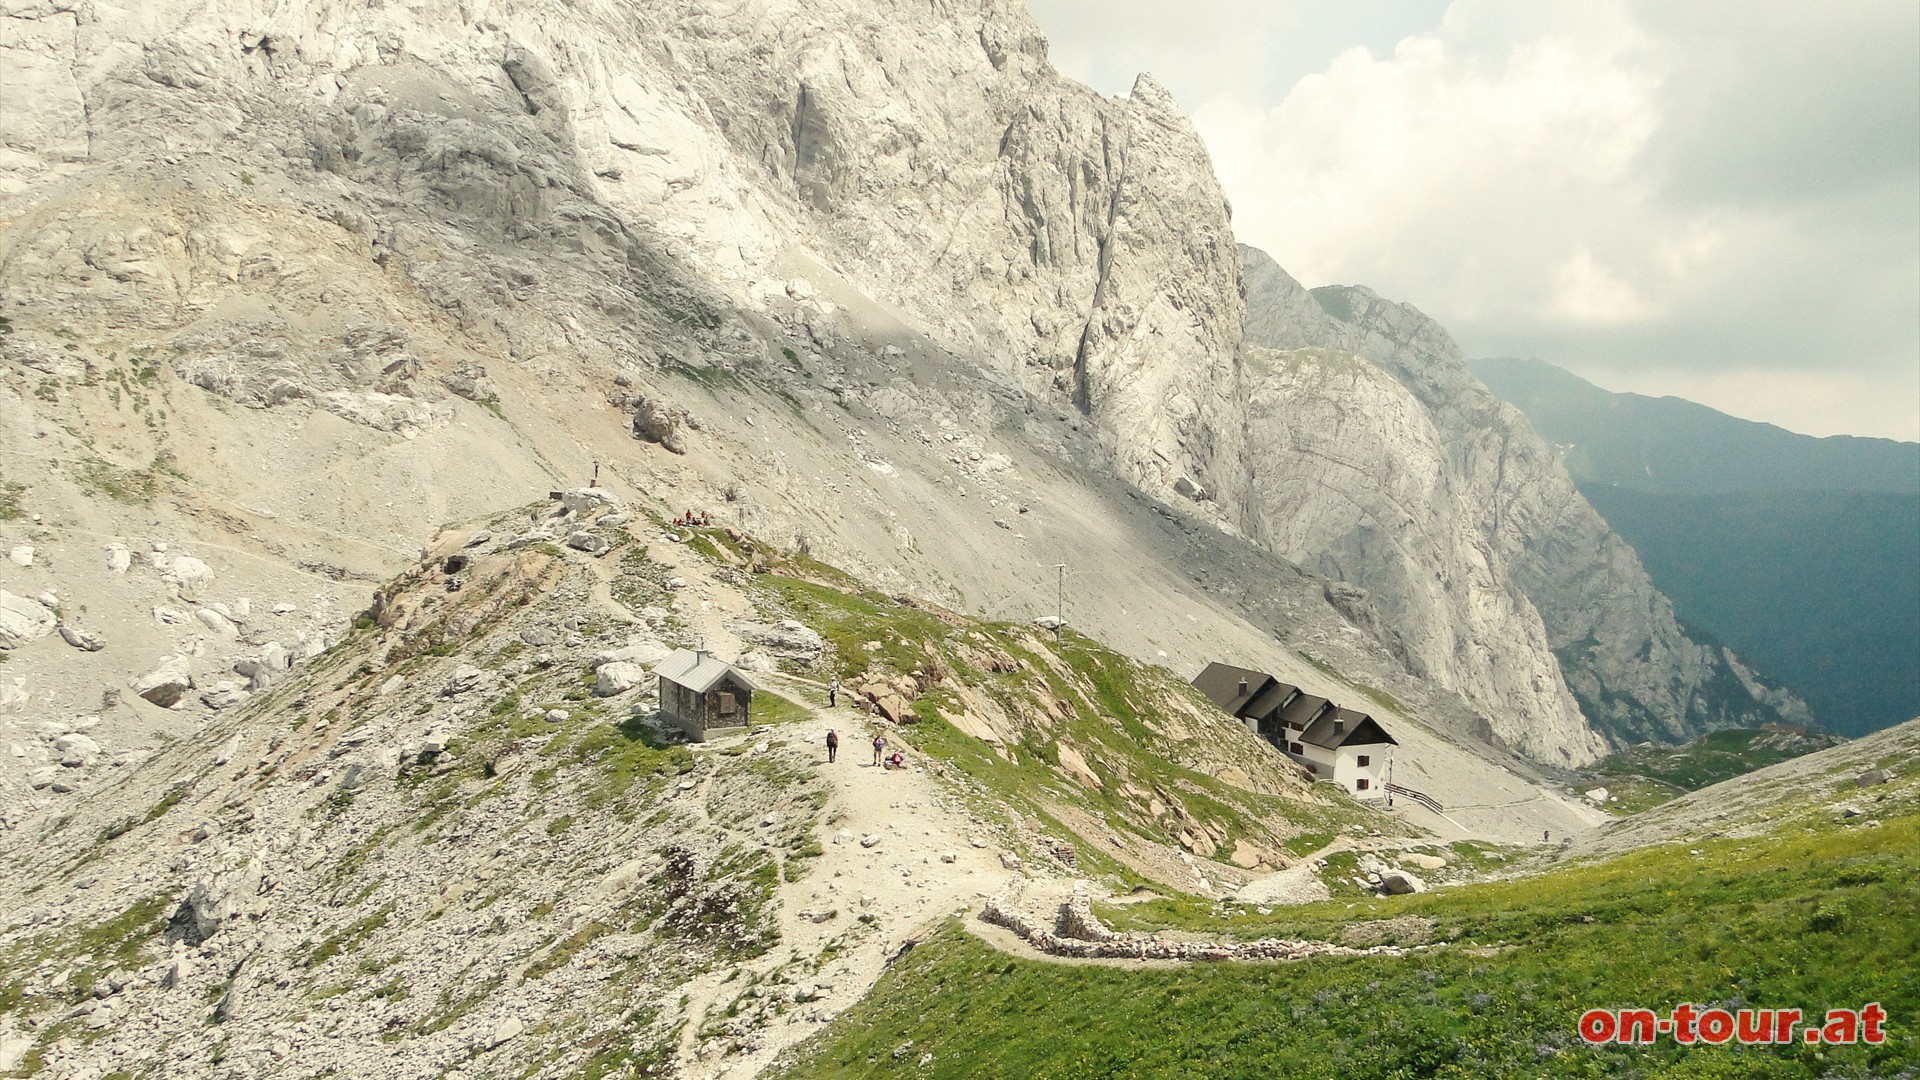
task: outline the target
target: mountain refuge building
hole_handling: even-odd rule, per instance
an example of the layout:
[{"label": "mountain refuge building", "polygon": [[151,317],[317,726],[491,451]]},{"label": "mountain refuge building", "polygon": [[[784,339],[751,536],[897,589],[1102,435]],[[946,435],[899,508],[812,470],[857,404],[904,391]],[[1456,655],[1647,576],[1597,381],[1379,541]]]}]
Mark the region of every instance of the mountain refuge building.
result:
[{"label": "mountain refuge building", "polygon": [[657,665],[659,709],[662,721],[676,726],[694,741],[704,741],[709,735],[742,729],[750,725],[751,701],[755,688],[738,670],[704,650],[678,649]]},{"label": "mountain refuge building", "polygon": [[1362,799],[1385,798],[1391,748],[1399,744],[1376,719],[1365,713],[1348,709],[1262,672],[1211,662],[1191,683],[1219,707],[1243,722],[1247,728],[1311,771],[1318,779],[1334,782]]}]

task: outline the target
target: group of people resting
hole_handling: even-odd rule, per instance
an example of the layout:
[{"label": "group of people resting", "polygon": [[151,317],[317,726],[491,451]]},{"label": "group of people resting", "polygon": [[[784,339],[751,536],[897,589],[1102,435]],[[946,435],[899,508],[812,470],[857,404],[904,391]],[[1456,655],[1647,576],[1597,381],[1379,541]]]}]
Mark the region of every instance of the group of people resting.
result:
[{"label": "group of people resting", "polygon": [[689,509],[684,511],[682,516],[673,520],[672,525],[680,527],[705,527],[710,525],[710,518],[706,511]]}]

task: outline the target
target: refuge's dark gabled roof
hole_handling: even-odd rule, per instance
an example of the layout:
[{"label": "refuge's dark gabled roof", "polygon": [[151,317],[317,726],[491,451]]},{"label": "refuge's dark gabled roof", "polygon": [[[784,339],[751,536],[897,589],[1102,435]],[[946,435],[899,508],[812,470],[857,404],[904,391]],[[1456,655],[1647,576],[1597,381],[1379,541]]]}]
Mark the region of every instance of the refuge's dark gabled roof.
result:
[{"label": "refuge's dark gabled roof", "polygon": [[1275,679],[1266,688],[1253,696],[1239,712],[1242,717],[1264,720],[1276,713],[1299,691],[1297,687]]},{"label": "refuge's dark gabled roof", "polygon": [[1297,727],[1307,725],[1331,706],[1328,699],[1303,692],[1293,699],[1281,712],[1281,719]]},{"label": "refuge's dark gabled roof", "polygon": [[[1265,673],[1215,662],[1208,665],[1192,682],[1194,686],[1223,709],[1236,716],[1242,715],[1242,709],[1248,702],[1261,694],[1274,679]],[[1240,688],[1242,681],[1247,685],[1244,691]]]},{"label": "refuge's dark gabled roof", "polygon": [[[1337,749],[1343,746],[1398,745],[1396,740],[1370,715],[1341,707],[1336,707],[1326,711],[1299,736],[1299,741],[1330,749]],[[1341,731],[1335,732],[1336,722],[1343,722]]]}]

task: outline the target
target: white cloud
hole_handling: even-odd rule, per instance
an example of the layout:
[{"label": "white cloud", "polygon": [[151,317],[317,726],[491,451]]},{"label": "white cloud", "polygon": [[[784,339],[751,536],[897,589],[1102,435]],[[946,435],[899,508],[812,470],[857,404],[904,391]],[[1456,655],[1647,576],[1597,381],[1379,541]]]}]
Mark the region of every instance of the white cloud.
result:
[{"label": "white cloud", "polygon": [[[1160,72],[1177,96],[1207,90],[1194,115],[1235,209],[1235,233],[1271,254],[1307,284],[1363,283],[1425,309],[1453,331],[1471,355],[1533,355],[1646,392],[1712,391],[1716,407],[1793,426],[1795,397],[1832,430],[1920,439],[1913,392],[1920,383],[1920,7],[1898,4],[1803,5],[1779,0],[1700,0],[1679,6],[1645,0],[1454,0],[1439,23],[1385,43],[1378,23],[1355,37],[1371,46],[1333,49],[1282,90],[1264,89],[1246,57],[1277,40],[1275,22],[1247,27],[1244,7],[1182,9],[1185,24],[1130,36],[1130,0],[1119,0],[1098,39]],[[1224,44],[1212,75],[1196,60],[1192,43],[1210,36]],[[1280,5],[1295,24],[1314,21],[1298,2]]]},{"label": "white cloud", "polygon": [[1555,271],[1553,289],[1548,312],[1576,324],[1618,324],[1644,321],[1655,310],[1651,302],[1619,278],[1612,269],[1600,263],[1589,248],[1582,246]]}]

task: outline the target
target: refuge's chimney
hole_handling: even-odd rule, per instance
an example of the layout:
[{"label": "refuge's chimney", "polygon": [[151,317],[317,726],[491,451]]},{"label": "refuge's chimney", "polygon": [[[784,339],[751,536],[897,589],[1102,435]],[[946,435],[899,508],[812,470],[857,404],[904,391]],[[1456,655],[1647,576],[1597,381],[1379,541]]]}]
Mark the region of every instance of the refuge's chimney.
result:
[{"label": "refuge's chimney", "polygon": [[1245,695],[1248,689],[1248,680],[1243,677],[1238,682],[1238,693],[1241,695]]}]

